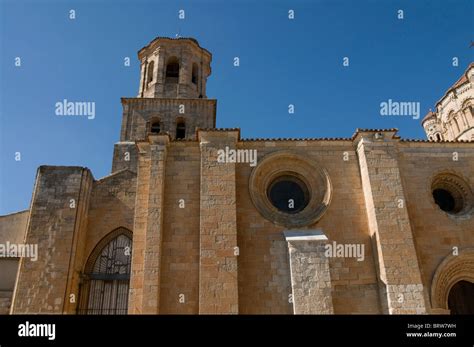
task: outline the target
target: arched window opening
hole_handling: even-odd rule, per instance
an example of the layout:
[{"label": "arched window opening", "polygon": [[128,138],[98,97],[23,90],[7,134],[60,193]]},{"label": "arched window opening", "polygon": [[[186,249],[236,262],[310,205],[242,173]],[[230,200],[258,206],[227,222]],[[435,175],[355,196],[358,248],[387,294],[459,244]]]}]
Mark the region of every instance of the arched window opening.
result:
[{"label": "arched window opening", "polygon": [[198,67],[196,63],[193,63],[192,72],[192,83],[197,85],[198,77]]},{"label": "arched window opening", "polygon": [[128,300],[131,265],[132,239],[131,232],[123,228],[119,228],[113,232],[99,243],[94,250],[88,260],[85,271],[82,277],[82,281],[80,293],[79,312],[81,314],[103,315],[112,314],[127,314],[128,308]]},{"label": "arched window opening", "polygon": [[465,120],[467,121],[468,125],[470,125],[470,121],[469,123],[470,118],[473,118],[474,120],[474,113],[473,109],[472,102],[473,99],[466,99],[462,105],[461,109],[462,109],[465,116]]},{"label": "arched window opening", "polygon": [[179,63],[177,58],[173,57],[168,62],[166,69],[166,78],[179,78],[179,70],[180,68]]},{"label": "arched window opening", "polygon": [[431,136],[429,136],[429,140],[432,141],[433,139],[433,137]]},{"label": "arched window opening", "polygon": [[436,176],[433,180],[431,189],[434,202],[443,211],[453,216],[461,216],[469,212],[472,207],[473,195],[469,186],[462,177],[460,177],[454,174],[447,173],[443,173]]},{"label": "arched window opening", "polygon": [[147,83],[149,83],[153,81],[154,66],[154,62],[152,61],[151,61],[148,66],[147,79]]},{"label": "arched window opening", "polygon": [[309,190],[306,184],[296,176],[292,175],[284,175],[275,179],[269,186],[267,192],[268,198],[274,207],[280,211],[285,213],[292,214],[302,211],[308,205],[310,198]]},{"label": "arched window opening", "polygon": [[458,134],[460,132],[460,128],[459,123],[458,124],[457,118],[453,118],[454,122],[456,126]]},{"label": "arched window opening", "polygon": [[451,213],[455,212],[456,201],[455,198],[451,192],[445,189],[437,188],[439,189],[434,189],[432,193],[436,204],[440,207],[440,209],[446,212]]},{"label": "arched window opening", "polygon": [[448,300],[448,308],[450,309],[451,313],[455,315],[460,314],[474,314],[474,283],[468,282],[470,281],[461,280],[454,285],[451,289],[449,293]]},{"label": "arched window opening", "polygon": [[159,134],[161,130],[161,126],[159,121],[153,121],[151,124],[150,129],[150,133]]},{"label": "arched window opening", "polygon": [[436,135],[436,139],[437,141],[441,141],[441,136],[438,132]]},{"label": "arched window opening", "polygon": [[180,120],[177,122],[176,133],[176,139],[184,139],[186,135],[186,129],[184,120]]}]

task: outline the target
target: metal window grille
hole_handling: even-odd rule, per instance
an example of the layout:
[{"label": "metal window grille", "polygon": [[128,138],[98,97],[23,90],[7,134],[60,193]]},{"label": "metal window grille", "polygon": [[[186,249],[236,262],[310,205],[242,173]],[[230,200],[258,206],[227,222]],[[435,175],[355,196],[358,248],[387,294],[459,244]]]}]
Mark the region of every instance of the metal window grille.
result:
[{"label": "metal window grille", "polygon": [[93,314],[97,315],[114,314],[127,314],[131,263],[131,254],[132,240],[126,234],[120,234],[109,242],[100,252],[94,262],[91,271],[84,274],[82,279],[79,314]]}]

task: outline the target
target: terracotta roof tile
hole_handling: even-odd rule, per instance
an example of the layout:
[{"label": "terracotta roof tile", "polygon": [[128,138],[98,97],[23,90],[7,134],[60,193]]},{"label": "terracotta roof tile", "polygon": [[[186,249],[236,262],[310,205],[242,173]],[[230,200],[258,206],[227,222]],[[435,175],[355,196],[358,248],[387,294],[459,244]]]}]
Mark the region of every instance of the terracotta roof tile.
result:
[{"label": "terracotta roof tile", "polygon": [[428,143],[444,143],[444,144],[449,143],[460,144],[458,143],[474,144],[472,141],[464,140],[450,140],[452,141],[444,140],[438,141],[433,140],[421,139],[401,139],[400,142],[405,142],[403,143],[409,142]]},{"label": "terracotta roof tile", "polygon": [[474,67],[474,62],[471,62],[461,77],[454,83],[450,89],[453,89],[458,87],[468,81],[467,74],[468,70],[473,67]]},{"label": "terracotta roof tile", "polygon": [[474,62],[471,62],[462,75],[445,93],[438,101],[437,104],[440,104],[441,102],[452,90],[457,88],[468,81],[467,74],[470,69],[474,67]]},{"label": "terracotta roof tile", "polygon": [[241,140],[241,141],[250,142],[261,142],[286,141],[352,141],[352,139],[350,138],[246,138]]},{"label": "terracotta roof tile", "polygon": [[197,129],[198,131],[219,132],[238,131],[240,132],[240,128],[199,128]]},{"label": "terracotta roof tile", "polygon": [[[394,133],[398,132],[398,129],[396,128],[384,129],[367,129],[357,128],[351,139],[354,140],[358,134],[358,133],[363,132],[396,132]],[[394,137],[395,138],[399,138],[399,136],[395,134]]]}]

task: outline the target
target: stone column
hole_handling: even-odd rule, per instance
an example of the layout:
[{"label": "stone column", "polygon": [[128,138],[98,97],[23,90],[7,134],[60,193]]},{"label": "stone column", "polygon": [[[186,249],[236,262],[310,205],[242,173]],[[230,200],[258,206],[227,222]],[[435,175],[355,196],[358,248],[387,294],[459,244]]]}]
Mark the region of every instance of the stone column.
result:
[{"label": "stone column", "polygon": [[199,290],[199,313],[204,314],[238,314],[237,255],[235,252],[237,244],[236,197],[236,190],[235,163],[219,163],[217,160],[218,150],[225,150],[226,145],[231,149],[235,149],[238,136],[238,131],[200,131],[199,136],[201,151],[201,181],[200,204],[200,267]]},{"label": "stone column", "polygon": [[381,302],[383,310],[391,314],[417,314],[426,313],[421,276],[408,213],[402,181],[398,165],[397,138],[394,131],[376,132],[359,132],[354,140],[357,144],[357,149],[362,181],[362,185],[367,211],[370,232],[376,247],[379,278],[381,282]]},{"label": "stone column", "polygon": [[30,246],[37,247],[37,260],[31,257],[20,258],[19,271],[12,301],[11,314],[19,314],[38,313],[51,314],[74,313],[78,299],[79,275],[83,263],[85,238],[87,225],[87,213],[93,178],[89,170],[81,167],[47,166],[41,166],[38,170],[30,210],[25,239],[25,243]]},{"label": "stone column", "polygon": [[157,57],[156,61],[157,65],[157,77],[155,87],[155,92],[154,97],[160,96],[164,95],[165,74],[166,72],[165,59],[164,52],[158,48],[157,51]]},{"label": "stone column", "polygon": [[132,264],[130,286],[129,313],[136,314],[159,314],[160,285],[162,248],[164,185],[167,150],[169,139],[168,135],[149,135],[149,142],[142,142],[138,143],[139,158],[137,178],[137,186],[133,241]]},{"label": "stone column", "polygon": [[294,314],[333,314],[332,291],[329,264],[329,260],[325,255],[325,246],[328,240],[322,231],[317,230],[315,231],[285,231],[284,234],[288,244],[291,276],[292,295],[293,299]]}]

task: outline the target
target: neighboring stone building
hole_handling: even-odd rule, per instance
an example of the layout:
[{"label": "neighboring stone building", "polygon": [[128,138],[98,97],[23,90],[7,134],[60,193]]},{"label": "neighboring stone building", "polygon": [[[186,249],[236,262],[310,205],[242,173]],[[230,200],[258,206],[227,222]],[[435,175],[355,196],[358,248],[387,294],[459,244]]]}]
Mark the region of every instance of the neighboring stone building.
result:
[{"label": "neighboring stone building", "polygon": [[439,141],[446,140],[444,141],[461,140],[474,141],[474,63],[471,63],[461,77],[452,87],[448,89],[444,96],[440,99],[436,105],[436,112],[430,111],[424,118],[422,123],[429,140]]},{"label": "neighboring stone building", "polygon": [[[400,139],[395,129],[359,130],[350,138],[272,139],[241,139],[239,129],[216,129],[216,101],[206,97],[206,82],[210,73],[211,54],[192,39],[157,38],[139,52],[142,70],[138,98],[122,98],[123,114],[120,141],[115,145],[111,175],[96,180],[88,168],[44,165],[38,169],[30,209],[16,214],[0,217],[0,243],[38,245],[38,259],[12,257],[0,260],[0,311],[14,313],[150,313],[221,313],[225,314],[328,313],[453,313],[474,312],[474,199],[474,143],[454,140],[441,142]],[[472,72],[449,93],[472,93]],[[462,99],[462,117],[472,126],[472,99]],[[440,101],[438,112],[444,118],[445,101]],[[440,129],[442,139],[450,133]]]}]

